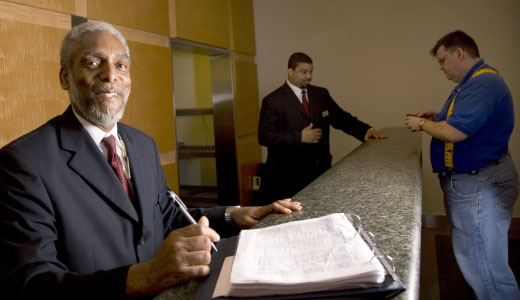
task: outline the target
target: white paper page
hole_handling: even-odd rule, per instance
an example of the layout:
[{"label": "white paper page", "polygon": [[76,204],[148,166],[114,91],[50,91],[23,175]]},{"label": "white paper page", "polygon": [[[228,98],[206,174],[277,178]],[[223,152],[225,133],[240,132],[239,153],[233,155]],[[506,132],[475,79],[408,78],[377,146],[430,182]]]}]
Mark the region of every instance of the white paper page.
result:
[{"label": "white paper page", "polygon": [[250,230],[243,230],[240,235],[239,243],[230,278],[232,284],[263,283],[269,283],[287,285],[298,283],[306,283],[321,282],[338,278],[367,277],[377,277],[381,282],[384,278],[384,270],[377,258],[371,261],[372,255],[371,250],[359,236],[344,214],[333,214],[324,217],[287,223],[266,228]]}]

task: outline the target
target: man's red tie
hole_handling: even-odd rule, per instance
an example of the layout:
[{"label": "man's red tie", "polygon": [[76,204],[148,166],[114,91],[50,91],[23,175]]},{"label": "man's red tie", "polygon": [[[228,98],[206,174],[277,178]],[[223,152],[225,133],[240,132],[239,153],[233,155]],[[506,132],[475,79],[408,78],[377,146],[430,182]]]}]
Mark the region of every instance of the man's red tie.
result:
[{"label": "man's red tie", "polygon": [[108,157],[108,161],[118,178],[122,185],[125,192],[131,199],[130,194],[128,183],[126,178],[121,160],[117,152],[115,143],[115,139],[113,135],[103,138],[102,141],[107,149]]},{"label": "man's red tie", "polygon": [[310,108],[309,104],[306,97],[306,90],[303,90],[302,88],[302,105],[305,112],[309,118],[311,117]]}]

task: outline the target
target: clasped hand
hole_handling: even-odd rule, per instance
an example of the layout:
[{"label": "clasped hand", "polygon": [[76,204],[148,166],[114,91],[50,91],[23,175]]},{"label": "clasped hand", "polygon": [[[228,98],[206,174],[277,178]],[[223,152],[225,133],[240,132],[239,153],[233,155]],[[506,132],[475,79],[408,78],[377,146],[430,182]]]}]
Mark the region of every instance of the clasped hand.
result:
[{"label": "clasped hand", "polygon": [[411,114],[407,115],[405,119],[405,125],[411,132],[420,131],[421,129],[419,125],[420,121],[424,119],[426,120],[430,120],[434,121],[435,119],[435,112],[431,111],[420,111],[413,114]]},{"label": "clasped hand", "polygon": [[310,124],[302,129],[301,134],[301,142],[304,143],[317,143],[320,141],[322,134],[322,129],[320,128],[313,128],[313,123],[310,123]]}]

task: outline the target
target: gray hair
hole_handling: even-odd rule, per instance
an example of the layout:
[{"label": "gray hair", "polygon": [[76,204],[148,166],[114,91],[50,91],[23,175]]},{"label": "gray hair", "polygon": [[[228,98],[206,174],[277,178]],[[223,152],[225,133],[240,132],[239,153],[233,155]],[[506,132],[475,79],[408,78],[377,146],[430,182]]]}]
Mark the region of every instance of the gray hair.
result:
[{"label": "gray hair", "polygon": [[74,55],[77,50],[82,37],[85,33],[101,31],[102,32],[107,32],[111,34],[119,40],[125,49],[127,55],[130,59],[130,53],[127,42],[121,33],[112,25],[108,23],[99,21],[89,21],[76,26],[75,26],[67,33],[62,42],[60,53],[60,63],[61,67],[69,71],[72,67]]}]

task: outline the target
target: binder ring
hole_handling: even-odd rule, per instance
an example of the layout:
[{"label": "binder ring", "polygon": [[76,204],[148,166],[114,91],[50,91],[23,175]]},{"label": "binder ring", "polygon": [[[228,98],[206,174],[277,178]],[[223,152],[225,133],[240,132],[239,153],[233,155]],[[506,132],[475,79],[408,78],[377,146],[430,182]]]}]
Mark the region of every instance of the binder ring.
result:
[{"label": "binder ring", "polygon": [[378,258],[383,264],[383,265],[387,264],[390,269],[392,273],[395,273],[395,266],[394,261],[392,257],[388,255],[376,255],[374,254],[370,260],[370,262],[372,262],[374,258]]},{"label": "binder ring", "polygon": [[376,255],[374,254],[370,260],[370,262],[372,262],[374,258],[379,258],[377,259],[383,258],[383,255]]},{"label": "binder ring", "polygon": [[346,214],[347,219],[356,227],[360,227],[361,225],[361,217],[360,219],[359,215],[353,214]]},{"label": "binder ring", "polygon": [[365,231],[367,235],[368,235],[372,242],[372,246],[376,246],[375,237],[375,236],[372,232],[368,231]]},{"label": "binder ring", "polygon": [[384,255],[384,256],[389,263],[392,269],[392,272],[395,272],[395,267],[394,260],[391,256],[387,255]]}]

